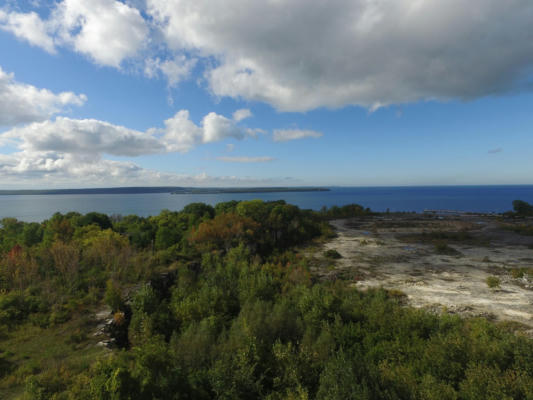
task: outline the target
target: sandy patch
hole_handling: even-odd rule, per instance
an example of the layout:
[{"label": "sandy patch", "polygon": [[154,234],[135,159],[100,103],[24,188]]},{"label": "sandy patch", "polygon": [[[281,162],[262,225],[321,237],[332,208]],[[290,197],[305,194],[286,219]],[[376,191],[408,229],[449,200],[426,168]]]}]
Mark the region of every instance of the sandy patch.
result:
[{"label": "sandy patch", "polygon": [[[517,278],[512,276],[511,269],[533,267],[533,237],[524,237],[501,229],[493,219],[480,217],[464,217],[460,219],[429,219],[402,216],[400,217],[374,218],[356,221],[342,220],[332,221],[339,236],[327,243],[325,249],[336,249],[342,256],[332,268],[318,272],[325,279],[334,279],[337,275],[353,281],[352,285],[358,288],[381,287],[400,290],[407,295],[409,304],[415,307],[422,307],[467,315],[484,316],[499,320],[511,320],[533,327],[533,281],[530,275]],[[440,254],[434,243],[406,236],[423,232],[429,233],[442,231],[468,232],[467,239],[445,241],[452,254]],[[490,276],[497,276],[501,282],[498,288],[490,289],[485,280]]]}]

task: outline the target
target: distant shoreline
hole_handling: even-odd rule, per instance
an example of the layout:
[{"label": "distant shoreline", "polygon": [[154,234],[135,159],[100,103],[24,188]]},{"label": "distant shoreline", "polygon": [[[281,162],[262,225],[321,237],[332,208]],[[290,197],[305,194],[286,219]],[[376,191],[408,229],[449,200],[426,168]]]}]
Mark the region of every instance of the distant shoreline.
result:
[{"label": "distant shoreline", "polygon": [[309,188],[297,187],[293,188],[289,187],[269,187],[263,188],[257,187],[259,188],[183,188],[179,190],[173,191],[172,194],[217,194],[252,193],[270,193],[293,192],[316,192],[331,191],[327,188]]},{"label": "distant shoreline", "polygon": [[181,187],[168,187],[127,187],[105,188],[60,189],[26,190],[0,190],[0,195],[65,195],[82,194],[86,195],[97,194],[141,194],[158,193],[181,194],[220,194],[243,193],[271,193],[294,192],[317,192],[330,191],[330,188],[312,187],[252,187],[248,188],[244,187],[232,188],[203,188]]}]

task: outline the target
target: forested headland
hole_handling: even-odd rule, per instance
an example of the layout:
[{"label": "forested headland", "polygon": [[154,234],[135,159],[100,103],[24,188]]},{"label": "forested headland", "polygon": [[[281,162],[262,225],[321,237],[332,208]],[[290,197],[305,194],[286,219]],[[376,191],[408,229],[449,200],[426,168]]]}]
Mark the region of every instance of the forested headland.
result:
[{"label": "forested headland", "polygon": [[[311,272],[306,250],[333,235],[328,219],[370,216],[372,211],[356,205],[309,211],[282,202],[253,201],[219,203],[214,207],[200,203],[191,204],[178,212],[166,210],[152,217],[68,213],[58,214],[41,223],[26,223],[5,217],[0,224],[0,398],[34,399],[450,399],[533,399],[533,342],[503,324],[496,324],[481,318],[464,318],[454,315],[437,315],[405,306],[401,293],[383,290],[358,291],[342,280],[320,281]],[[113,349],[100,346],[94,314],[108,309],[112,319],[107,329]]]}]

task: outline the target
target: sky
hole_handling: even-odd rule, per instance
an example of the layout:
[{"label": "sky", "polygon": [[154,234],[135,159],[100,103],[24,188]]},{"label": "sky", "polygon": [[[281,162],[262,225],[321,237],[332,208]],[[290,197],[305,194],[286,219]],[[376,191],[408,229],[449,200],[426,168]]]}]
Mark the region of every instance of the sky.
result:
[{"label": "sky", "polygon": [[470,0],[467,5],[461,0],[125,0],[0,0],[0,189],[131,186],[363,186],[533,184],[533,2],[529,0]]}]

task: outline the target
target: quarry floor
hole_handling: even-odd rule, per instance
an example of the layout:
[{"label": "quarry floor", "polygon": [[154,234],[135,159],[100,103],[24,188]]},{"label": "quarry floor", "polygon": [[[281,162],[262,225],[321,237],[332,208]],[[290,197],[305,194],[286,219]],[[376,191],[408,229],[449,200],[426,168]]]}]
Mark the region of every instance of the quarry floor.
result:
[{"label": "quarry floor", "polygon": [[[326,243],[322,250],[335,249],[343,258],[331,260],[322,254],[314,256],[323,259],[320,267],[314,267],[316,273],[323,279],[348,279],[353,286],[363,290],[374,287],[399,290],[407,296],[407,304],[416,307],[422,307],[434,312],[445,312],[471,316],[483,316],[493,320],[512,321],[521,324],[528,335],[533,335],[533,237],[519,235],[502,227],[502,220],[489,216],[452,216],[442,217],[413,214],[395,215],[331,221],[338,236]],[[490,276],[497,277],[500,281],[499,287],[489,288],[485,279]],[[517,274],[519,270],[527,273]],[[437,240],[442,235],[445,239]]]}]

